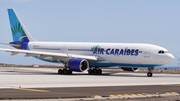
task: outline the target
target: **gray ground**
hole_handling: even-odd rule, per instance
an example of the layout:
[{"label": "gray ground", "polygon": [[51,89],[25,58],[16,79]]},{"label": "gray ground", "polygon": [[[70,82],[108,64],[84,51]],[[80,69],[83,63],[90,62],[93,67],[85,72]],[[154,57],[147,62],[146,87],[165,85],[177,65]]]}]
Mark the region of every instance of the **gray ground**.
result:
[{"label": "gray ground", "polygon": [[[29,98],[47,98],[52,101],[60,100],[59,98],[64,98],[79,97],[88,97],[93,95],[97,95],[106,96],[113,94],[130,94],[147,93],[151,93],[162,92],[160,93],[169,92],[176,92],[180,93],[180,74],[176,74],[154,73],[153,77],[147,77],[145,73],[125,73],[114,71],[104,72],[103,75],[89,75],[86,73],[73,73],[73,75],[58,75],[57,72],[58,69],[48,68],[38,68],[4,67],[0,67],[0,98],[3,99],[8,98],[8,97],[13,99],[20,98],[28,99]],[[166,97],[164,98],[159,98],[137,99],[130,99],[130,101],[137,101],[141,100],[152,101],[174,101],[180,98],[178,97]],[[18,87],[25,88],[30,88],[26,90],[13,89]],[[125,101],[129,101],[129,99],[124,99]],[[41,91],[35,91],[39,89]],[[52,98],[57,98],[53,100]],[[49,92],[42,92],[47,91]]]},{"label": "gray ground", "polygon": [[147,78],[146,73],[121,73],[107,72],[102,74],[104,75],[89,75],[86,73],[73,73],[73,75],[58,75],[57,72],[58,69],[44,68],[28,68],[0,67],[0,73],[1,77],[0,79],[1,83],[0,84],[0,88],[8,88],[17,87],[20,85],[25,88],[34,88],[53,87],[85,87],[104,86],[119,86],[146,85],[153,85],[172,84],[180,84],[180,75],[178,74],[154,74],[153,77],[148,77]]}]

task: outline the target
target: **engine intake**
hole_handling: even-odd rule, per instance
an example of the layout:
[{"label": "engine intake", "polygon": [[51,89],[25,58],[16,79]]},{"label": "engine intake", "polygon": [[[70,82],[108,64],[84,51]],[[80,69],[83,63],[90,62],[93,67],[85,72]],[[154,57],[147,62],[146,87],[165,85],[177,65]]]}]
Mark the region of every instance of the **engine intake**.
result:
[{"label": "engine intake", "polygon": [[122,67],[120,68],[124,70],[125,71],[136,72],[140,69],[139,68],[135,67]]},{"label": "engine intake", "polygon": [[69,69],[69,70],[78,72],[82,72],[88,69],[89,65],[88,61],[84,59],[71,59],[71,61],[70,59],[67,65],[67,66]]}]

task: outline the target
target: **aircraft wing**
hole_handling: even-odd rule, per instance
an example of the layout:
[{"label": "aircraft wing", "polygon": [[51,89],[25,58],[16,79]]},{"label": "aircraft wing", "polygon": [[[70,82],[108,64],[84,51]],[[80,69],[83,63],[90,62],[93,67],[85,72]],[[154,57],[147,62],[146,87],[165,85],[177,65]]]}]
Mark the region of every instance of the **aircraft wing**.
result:
[{"label": "aircraft wing", "polygon": [[61,61],[66,62],[70,60],[71,59],[75,58],[79,58],[88,60],[93,61],[98,61],[98,57],[94,56],[80,55],[73,54],[61,53],[46,52],[40,51],[34,51],[28,50],[14,49],[10,49],[0,48],[1,51],[11,52],[12,53],[11,56],[17,55],[17,54],[21,53],[25,54],[25,57],[34,56],[38,56],[38,58],[46,58],[51,57],[53,61],[54,60],[63,60]]}]

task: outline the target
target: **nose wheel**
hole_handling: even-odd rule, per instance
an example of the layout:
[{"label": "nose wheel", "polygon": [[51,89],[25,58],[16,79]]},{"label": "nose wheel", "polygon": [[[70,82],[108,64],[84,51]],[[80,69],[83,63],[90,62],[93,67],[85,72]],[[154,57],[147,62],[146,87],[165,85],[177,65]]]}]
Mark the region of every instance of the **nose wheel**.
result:
[{"label": "nose wheel", "polygon": [[147,74],[148,77],[152,77],[153,73],[149,72]]},{"label": "nose wheel", "polygon": [[147,75],[148,77],[152,77],[153,74],[152,71],[154,68],[155,67],[148,67],[148,71]]}]

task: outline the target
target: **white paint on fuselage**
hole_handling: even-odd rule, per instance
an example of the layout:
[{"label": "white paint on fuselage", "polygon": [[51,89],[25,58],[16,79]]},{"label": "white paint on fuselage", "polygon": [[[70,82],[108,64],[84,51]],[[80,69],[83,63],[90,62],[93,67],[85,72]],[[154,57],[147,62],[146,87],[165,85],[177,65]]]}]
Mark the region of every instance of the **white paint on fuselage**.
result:
[{"label": "white paint on fuselage", "polygon": [[[162,65],[166,64],[170,62],[174,59],[173,55],[169,53],[167,53],[168,50],[162,47],[155,45],[150,44],[134,43],[97,43],[79,42],[29,42],[29,44],[28,45],[30,50],[38,51],[42,51],[60,53],[75,54],[92,56],[96,56],[101,58],[105,60],[106,61],[101,61],[101,63],[113,63],[117,64],[118,67],[119,65],[120,64],[127,64],[148,65]],[[133,55],[112,55],[114,54],[108,55],[106,54],[106,50],[109,49],[111,49],[107,52],[110,53],[112,49],[119,49],[119,52],[122,48],[124,50],[127,48],[131,50],[134,49],[134,50],[138,49],[138,54],[137,56]],[[92,52],[91,49],[93,46],[97,46],[97,45],[105,50],[103,53],[99,54],[93,54],[93,50]],[[157,53],[161,50],[167,52],[162,54]],[[134,53],[135,55],[135,52]]]}]

